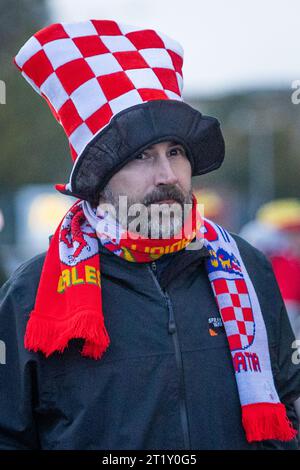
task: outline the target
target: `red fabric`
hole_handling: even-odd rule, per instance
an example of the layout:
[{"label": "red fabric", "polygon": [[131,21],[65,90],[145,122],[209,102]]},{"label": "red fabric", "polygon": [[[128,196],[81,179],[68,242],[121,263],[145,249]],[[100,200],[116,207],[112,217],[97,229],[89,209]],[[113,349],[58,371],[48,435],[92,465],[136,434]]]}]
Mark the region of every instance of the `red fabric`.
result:
[{"label": "red fabric", "polygon": [[182,79],[183,51],[179,43],[156,31],[117,23],[111,20],[87,20],[79,23],[57,23],[50,25],[34,34],[23,46],[15,58],[14,62],[34,89],[45,98],[47,102],[55,111],[54,115],[66,132],[72,151],[72,159],[76,160],[96,134],[110,122],[111,117],[128,108],[151,100],[172,99],[182,100]]},{"label": "red fabric", "polygon": [[274,272],[284,301],[294,301],[300,303],[300,259],[290,255],[286,253],[286,255],[271,256],[271,261]]},{"label": "red fabric", "polygon": [[281,403],[256,403],[242,406],[242,421],[246,434],[247,442],[260,441],[270,439],[275,439],[283,441],[288,441],[293,439],[297,435],[297,431],[293,427],[287,416],[285,406]]},{"label": "red fabric", "polygon": [[[99,360],[111,342],[105,327],[102,306],[100,264],[98,252],[86,259],[80,259],[80,252],[86,243],[83,236],[82,225],[86,220],[81,207],[77,201],[70,210],[72,217],[70,230],[62,229],[63,218],[51,240],[42,271],[34,308],[28,321],[25,336],[25,347],[30,350],[43,352],[47,357],[55,351],[63,352],[72,338],[82,338],[86,341],[81,354]],[[157,240],[140,237],[140,239],[132,239],[128,231],[128,239],[121,239],[120,247],[124,249],[123,258],[125,252],[130,252],[136,262],[146,262],[161,256],[159,248],[168,246],[178,242],[188,240],[180,249],[184,248],[196,235],[195,225],[201,226],[200,215],[197,210],[197,202],[194,196],[192,209],[184,224],[183,237]],[[59,246],[61,241],[70,247],[75,246],[74,259],[78,258],[78,262],[71,266],[66,264],[60,259]],[[147,247],[154,248],[154,253],[147,252]],[[96,233],[88,235],[96,237]]]},{"label": "red fabric", "polygon": [[[47,357],[55,351],[63,352],[71,338],[84,338],[85,342],[82,355],[99,359],[109,345],[110,341],[105,327],[102,312],[102,299],[99,292],[101,281],[80,283],[81,279],[86,278],[86,264],[96,271],[89,269],[90,273],[99,271],[99,256],[95,255],[87,260],[87,264],[83,261],[71,269],[60,261],[59,252],[60,224],[52,238],[43,267],[40,280],[34,308],[27,324],[24,343],[27,349],[35,351],[41,350]],[[83,214],[81,210],[76,213],[72,227],[72,243],[76,241],[80,227],[80,218]],[[64,291],[62,284],[61,279],[64,279]]]},{"label": "red fabric", "polygon": [[111,20],[91,20],[92,23],[96,29],[99,35],[115,35],[117,36],[122,34],[122,33],[117,23]]},{"label": "red fabric", "polygon": [[52,65],[50,61],[43,50],[41,50],[32,57],[24,64],[23,69],[24,73],[28,74],[39,88],[54,70]]}]

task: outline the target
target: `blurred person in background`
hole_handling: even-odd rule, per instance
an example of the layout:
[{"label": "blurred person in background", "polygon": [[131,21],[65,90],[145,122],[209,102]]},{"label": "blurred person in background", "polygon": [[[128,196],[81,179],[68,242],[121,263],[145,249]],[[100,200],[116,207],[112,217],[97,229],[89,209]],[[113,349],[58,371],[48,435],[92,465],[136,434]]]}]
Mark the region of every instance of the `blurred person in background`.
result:
[{"label": "blurred person in background", "polygon": [[203,205],[205,216],[206,217],[212,220],[217,221],[221,214],[223,209],[224,209],[224,205],[220,195],[215,191],[206,188],[204,189],[195,189],[194,192],[196,198],[199,205]]},{"label": "blurred person in background", "polygon": [[[66,131],[74,163],[69,182],[55,187],[63,193],[77,198],[53,234],[48,251],[21,265],[1,289],[0,337],[7,347],[7,364],[0,367],[0,449],[296,449],[298,422],[293,403],[300,394],[300,366],[291,362],[290,345],[294,338],[271,266],[265,256],[241,238],[201,215],[192,188],[192,177],[220,168],[224,157],[224,142],[218,121],[197,111],[182,100],[183,49],[178,42],[161,33],[108,20],[90,20],[77,23],[59,23],[48,26],[30,38],[15,57],[16,64],[33,88],[45,98],[54,116]],[[130,212],[136,204],[142,215],[137,217]],[[161,211],[157,220],[152,213],[154,207]],[[121,196],[129,203],[123,212]],[[166,223],[163,217],[164,211],[171,217]]]},{"label": "blurred person in background", "polygon": [[262,222],[276,229],[282,240],[278,249],[269,253],[269,255],[287,310],[296,338],[300,340],[300,201],[296,199],[285,199],[273,201],[261,207],[257,214],[257,218]]},{"label": "blurred person in background", "polygon": [[295,334],[296,338],[300,340],[300,201],[296,199],[279,199],[268,203],[262,206],[257,212],[256,219],[243,227],[240,233],[240,235],[267,255],[270,260],[285,303],[291,324]]},{"label": "blurred person in background", "polygon": [[[263,252],[270,260],[286,307],[290,322],[296,338],[299,342],[298,347],[300,346],[300,201],[296,199],[278,199],[270,202],[262,206],[257,212],[255,220],[244,226],[240,233],[244,238]],[[295,402],[295,406],[299,419],[300,417],[300,398]]]}]

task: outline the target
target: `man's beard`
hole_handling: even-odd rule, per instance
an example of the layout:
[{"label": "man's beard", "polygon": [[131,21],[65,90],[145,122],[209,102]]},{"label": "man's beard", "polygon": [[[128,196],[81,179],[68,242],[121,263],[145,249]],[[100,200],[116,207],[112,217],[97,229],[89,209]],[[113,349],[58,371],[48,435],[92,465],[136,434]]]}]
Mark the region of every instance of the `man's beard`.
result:
[{"label": "man's beard", "polygon": [[[155,239],[171,238],[182,230],[184,221],[192,206],[192,189],[185,195],[176,187],[169,185],[164,185],[147,196],[141,201],[129,196],[120,194],[116,194],[107,186],[102,193],[104,204],[101,202],[100,207],[104,207],[120,224],[124,229],[143,237]],[[121,198],[126,198],[127,206],[128,210],[119,210]],[[174,200],[174,202],[167,204],[157,204],[164,200]]]}]

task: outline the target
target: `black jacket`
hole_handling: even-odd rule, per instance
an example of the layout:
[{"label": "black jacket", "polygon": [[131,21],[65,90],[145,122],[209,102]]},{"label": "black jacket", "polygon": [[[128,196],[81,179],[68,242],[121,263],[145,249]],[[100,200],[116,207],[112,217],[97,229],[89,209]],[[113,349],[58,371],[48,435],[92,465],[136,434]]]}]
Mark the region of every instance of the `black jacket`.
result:
[{"label": "black jacket", "polygon": [[[18,268],[1,290],[0,339],[6,345],[6,364],[0,364],[0,449],[188,449],[220,449],[297,448],[297,439],[289,443],[274,441],[251,444],[247,443],[241,421],[241,408],[227,339],[212,292],[203,261],[208,254],[205,248],[194,251],[188,250],[164,256],[155,263],[130,263],[100,247],[104,319],[112,343],[99,361],[80,356],[81,339],[72,340],[63,354],[55,353],[46,359],[42,353],[30,352],[24,349],[23,341],[26,324],[34,302],[45,254],[38,255]],[[279,395],[296,427],[298,423],[292,403],[300,394],[300,366],[292,363],[292,342],[294,338],[280,293],[270,264],[260,252],[238,237],[234,235],[259,299],[267,329],[273,374]]]}]

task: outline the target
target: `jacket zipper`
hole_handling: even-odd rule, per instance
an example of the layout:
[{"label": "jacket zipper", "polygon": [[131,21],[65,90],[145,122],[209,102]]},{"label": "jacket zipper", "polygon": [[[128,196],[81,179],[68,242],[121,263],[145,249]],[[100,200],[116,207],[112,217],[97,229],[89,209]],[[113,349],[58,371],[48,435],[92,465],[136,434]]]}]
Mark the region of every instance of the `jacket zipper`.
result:
[{"label": "jacket zipper", "polygon": [[172,335],[175,351],[176,362],[180,377],[179,388],[180,413],[184,439],[184,448],[188,450],[191,449],[189,431],[186,400],[185,398],[184,379],[184,375],[182,359],[179,341],[178,336],[177,328],[174,315],[173,307],[169,296],[166,291],[162,289],[153,271],[156,271],[156,266],[155,262],[151,262],[151,268],[148,264],[147,267],[150,271],[156,285],[159,291],[163,297],[166,303],[168,310],[169,315],[168,324],[168,332]]}]

